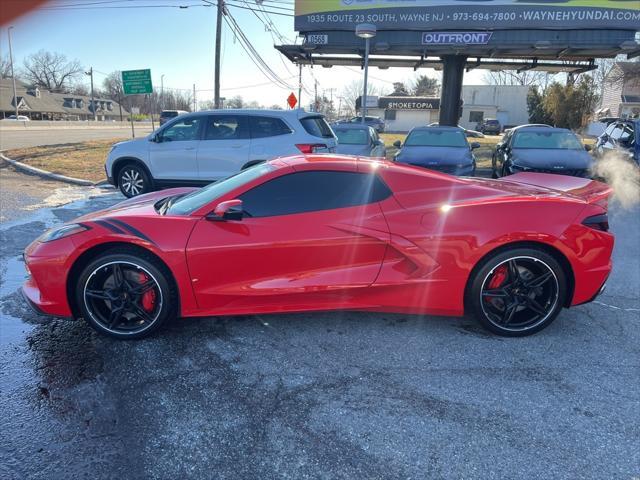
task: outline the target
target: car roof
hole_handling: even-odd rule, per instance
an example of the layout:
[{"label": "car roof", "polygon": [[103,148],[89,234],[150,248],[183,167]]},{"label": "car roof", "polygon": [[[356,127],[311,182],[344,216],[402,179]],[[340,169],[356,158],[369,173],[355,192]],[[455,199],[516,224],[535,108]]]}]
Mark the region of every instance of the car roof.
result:
[{"label": "car roof", "polygon": [[309,112],[302,109],[287,110],[267,109],[213,109],[209,110],[203,110],[196,112],[192,112],[192,115],[228,114],[247,115],[258,115],[284,117],[304,118],[313,117],[324,117],[324,115],[318,112]]},{"label": "car roof", "polygon": [[331,127],[335,130],[367,130],[371,129],[371,127],[365,124],[360,124],[354,123],[352,124],[332,124]]},{"label": "car roof", "polygon": [[464,129],[458,126],[442,126],[439,125],[435,126],[426,126],[414,127],[409,134],[413,131],[460,131],[464,130]]},{"label": "car roof", "polygon": [[526,126],[519,128],[518,131],[527,130],[525,131],[542,132],[564,132],[573,133],[572,130],[564,128],[553,127],[535,126]]}]

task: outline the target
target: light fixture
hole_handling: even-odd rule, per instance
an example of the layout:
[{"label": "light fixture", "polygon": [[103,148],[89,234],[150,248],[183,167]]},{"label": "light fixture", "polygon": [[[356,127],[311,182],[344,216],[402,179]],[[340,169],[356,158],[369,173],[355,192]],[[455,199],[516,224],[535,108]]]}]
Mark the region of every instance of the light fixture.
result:
[{"label": "light fixture", "polygon": [[355,32],[358,37],[365,39],[369,39],[375,37],[377,32],[376,26],[372,24],[365,23],[356,25],[356,30]]}]

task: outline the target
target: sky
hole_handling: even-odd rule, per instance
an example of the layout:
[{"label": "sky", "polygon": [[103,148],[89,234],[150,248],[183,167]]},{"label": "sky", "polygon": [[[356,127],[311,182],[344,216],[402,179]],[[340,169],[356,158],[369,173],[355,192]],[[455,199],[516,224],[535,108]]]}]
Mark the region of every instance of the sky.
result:
[{"label": "sky", "polygon": [[[164,74],[164,88],[192,90],[195,83],[197,101],[211,100],[213,96],[216,7],[204,7],[205,0],[53,0],[38,10],[27,14],[13,21],[12,42],[15,62],[19,67],[25,57],[42,49],[65,54],[69,59],[77,59],[87,68],[94,67],[94,83],[101,85],[105,76],[115,70],[151,68],[153,86],[159,89]],[[297,68],[272,46],[279,41],[252,12],[229,6],[229,10],[256,49],[273,70],[289,84],[291,88],[277,87],[259,71],[242,49],[227,25],[223,23],[221,79],[221,96],[229,98],[240,94],[247,101],[254,100],[265,106],[277,104],[284,107],[288,96],[293,90],[297,95]],[[310,104],[315,78],[318,82],[318,92],[338,96],[344,87],[362,78],[362,71],[356,67],[310,68],[303,69],[303,82],[307,91],[302,94],[302,106]],[[394,68],[386,70],[371,68],[369,74],[370,82],[385,93],[390,93],[394,81],[410,82],[419,74],[440,78],[432,68],[419,70]],[[292,16],[268,15],[277,29],[292,44],[296,39]],[[484,72],[477,70],[465,75],[464,84],[483,84]],[[0,52],[7,54],[7,29],[0,28]],[[294,0],[280,0],[282,8],[288,8]],[[256,0],[240,0],[254,5]],[[187,4],[190,8],[176,8]]]}]

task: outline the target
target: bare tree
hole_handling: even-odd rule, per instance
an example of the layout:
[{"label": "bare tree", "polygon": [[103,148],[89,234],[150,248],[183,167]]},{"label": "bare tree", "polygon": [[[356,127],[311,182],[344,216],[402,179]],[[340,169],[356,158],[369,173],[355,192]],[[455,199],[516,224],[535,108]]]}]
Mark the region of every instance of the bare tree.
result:
[{"label": "bare tree", "polygon": [[527,70],[519,73],[515,70],[500,70],[498,71],[489,71],[485,73],[484,78],[485,82],[492,85],[515,85],[528,86],[545,84],[547,79],[547,73],[539,71]]},{"label": "bare tree", "polygon": [[[354,81],[344,87],[340,94],[343,99],[343,103],[340,105],[340,109],[343,114],[347,116],[353,116],[355,113],[355,108],[356,100],[363,95],[363,81],[360,80]],[[376,96],[380,95],[381,90],[377,85],[369,83],[367,96]]]},{"label": "bare tree", "polygon": [[0,57],[0,78],[2,79],[11,78],[11,66],[10,61],[8,55],[4,55]]},{"label": "bare tree", "polygon": [[36,53],[32,54],[25,58],[23,66],[23,77],[32,84],[39,87],[47,89],[53,92],[64,92],[83,72],[82,66],[78,60],[69,61],[65,55],[60,53],[41,50]]}]

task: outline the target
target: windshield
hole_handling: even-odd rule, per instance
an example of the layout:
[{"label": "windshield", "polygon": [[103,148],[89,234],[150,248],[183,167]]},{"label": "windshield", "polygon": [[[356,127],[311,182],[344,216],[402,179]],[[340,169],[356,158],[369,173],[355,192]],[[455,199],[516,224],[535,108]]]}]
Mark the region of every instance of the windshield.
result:
[{"label": "windshield", "polygon": [[459,130],[413,130],[406,139],[405,146],[420,146],[443,147],[469,147],[463,131]]},{"label": "windshield", "polygon": [[364,145],[368,144],[368,133],[366,130],[358,129],[338,129],[334,131],[338,139],[338,143],[345,145]]},{"label": "windshield", "polygon": [[578,138],[572,132],[544,131],[521,131],[514,136],[513,143],[513,148],[534,149],[584,149]]},{"label": "windshield", "polygon": [[218,181],[207,186],[179,199],[173,203],[166,213],[170,215],[188,215],[205,205],[235,189],[256,179],[274,169],[275,168],[265,162],[246,169],[234,175],[222,180]]}]

